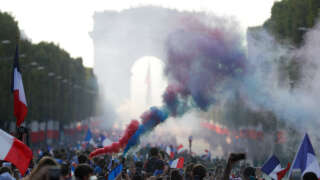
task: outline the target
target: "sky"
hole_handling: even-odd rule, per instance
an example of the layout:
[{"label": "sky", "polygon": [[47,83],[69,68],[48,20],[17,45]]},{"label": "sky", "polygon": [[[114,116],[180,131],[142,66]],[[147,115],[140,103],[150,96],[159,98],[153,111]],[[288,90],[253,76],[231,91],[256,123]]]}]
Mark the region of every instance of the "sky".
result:
[{"label": "sky", "polygon": [[84,65],[90,67],[94,66],[93,43],[89,35],[93,28],[93,15],[95,11],[114,10],[119,11],[133,7],[145,5],[155,5],[173,9],[193,11],[204,11],[218,15],[223,16],[235,17],[240,23],[244,30],[249,26],[261,25],[270,15],[272,5],[275,0],[118,0],[114,1],[108,0],[56,0],[52,1],[46,0],[0,0],[0,11],[5,11],[11,13],[19,23],[19,26],[34,43],[42,41],[47,41],[54,42],[67,51],[74,57],[82,57],[84,61]]}]

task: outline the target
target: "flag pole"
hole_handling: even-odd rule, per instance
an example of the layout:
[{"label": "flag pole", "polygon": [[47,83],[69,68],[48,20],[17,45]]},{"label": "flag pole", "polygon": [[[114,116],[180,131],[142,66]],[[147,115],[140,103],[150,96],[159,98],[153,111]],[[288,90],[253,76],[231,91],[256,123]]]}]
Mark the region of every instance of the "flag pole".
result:
[{"label": "flag pole", "polygon": [[305,132],[305,135],[302,140],[296,153],[293,161],[289,170],[288,174],[288,178],[289,180],[293,169],[293,167],[294,165],[297,157],[298,155],[298,153],[303,143],[303,141],[306,135],[307,135]]},{"label": "flag pole", "polygon": [[[17,136],[16,134],[17,139],[21,140],[22,142],[23,138],[23,128],[21,125],[20,128],[17,124],[16,126],[16,132]],[[16,51],[18,51],[19,41],[20,43],[20,38],[19,33],[17,33],[16,38]],[[13,60],[15,61],[15,56]],[[17,53],[19,52],[14,52]],[[14,70],[14,67],[13,68]]]},{"label": "flag pole", "polygon": [[192,157],[192,136],[189,136],[189,148],[190,154]]}]

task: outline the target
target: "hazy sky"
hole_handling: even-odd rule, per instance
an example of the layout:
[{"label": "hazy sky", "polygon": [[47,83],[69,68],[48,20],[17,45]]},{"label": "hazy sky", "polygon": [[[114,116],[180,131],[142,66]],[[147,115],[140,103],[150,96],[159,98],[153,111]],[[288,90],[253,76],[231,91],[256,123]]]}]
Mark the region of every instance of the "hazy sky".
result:
[{"label": "hazy sky", "polygon": [[241,23],[243,27],[259,25],[263,23],[270,15],[272,5],[275,0],[112,0],[50,0],[30,0],[26,1],[22,0],[0,0],[0,10],[9,12],[18,20],[20,28],[24,30],[27,35],[36,43],[42,41],[52,41],[58,44],[69,52],[72,56],[76,57],[81,56],[84,60],[85,66],[93,66],[93,44],[88,33],[93,29],[93,15],[95,11],[111,10],[115,10],[119,11],[125,9],[142,5],[159,5],[164,7],[173,8],[180,10],[188,10],[205,11],[221,15],[234,16]]}]

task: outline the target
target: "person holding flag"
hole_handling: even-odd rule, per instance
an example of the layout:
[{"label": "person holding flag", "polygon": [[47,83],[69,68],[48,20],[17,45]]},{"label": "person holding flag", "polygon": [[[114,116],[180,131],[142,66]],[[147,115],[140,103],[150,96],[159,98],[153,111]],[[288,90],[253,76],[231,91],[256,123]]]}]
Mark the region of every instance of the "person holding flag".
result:
[{"label": "person holding flag", "polygon": [[[226,167],[225,167],[222,180],[229,180],[231,173],[231,171],[234,165],[241,160],[247,159],[246,158],[246,154],[244,153],[231,153],[229,156]],[[248,177],[249,174],[254,174],[250,172],[248,170],[252,171],[251,170],[251,167],[248,167],[244,170],[243,175],[244,179],[246,180],[250,179]]]}]

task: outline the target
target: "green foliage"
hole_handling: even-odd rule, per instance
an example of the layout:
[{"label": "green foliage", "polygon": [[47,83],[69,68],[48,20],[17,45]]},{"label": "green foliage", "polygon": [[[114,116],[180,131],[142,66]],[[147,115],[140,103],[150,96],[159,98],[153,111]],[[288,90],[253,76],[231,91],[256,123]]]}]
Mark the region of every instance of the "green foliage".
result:
[{"label": "green foliage", "polygon": [[[73,58],[64,50],[52,43],[45,42],[41,42],[37,44],[33,44],[27,40],[20,40],[19,44],[20,64],[29,111],[26,120],[27,123],[34,120],[43,121],[50,119],[60,121],[61,124],[64,124],[89,118],[95,114],[95,104],[98,90],[97,81],[92,69],[83,67],[82,58]],[[14,54],[17,41],[16,38],[19,31],[18,24],[9,14],[0,12],[0,75],[1,80],[0,91],[0,119],[5,122],[11,121],[15,121],[13,114],[13,97],[11,91],[11,74]],[[11,43],[1,43],[4,40],[9,40]],[[6,124],[1,124],[0,126],[4,126]]]},{"label": "green foliage", "polygon": [[[320,0],[283,0],[275,2],[272,8],[271,13],[271,17],[265,22],[263,26],[271,32],[277,39],[281,43],[285,42],[290,43],[298,47],[303,44],[303,37],[307,30],[313,27],[319,21],[320,5]],[[298,60],[294,59],[289,61],[291,63],[285,64],[280,64],[280,73],[287,75],[290,82],[291,87],[294,88],[298,84],[301,77],[301,73],[302,65]]]},{"label": "green foliage", "polygon": [[1,13],[0,11],[0,55],[1,57],[6,56],[12,56],[12,55],[14,52],[14,44],[12,43],[6,44],[5,47],[2,43],[3,40],[8,40],[11,42],[15,42],[16,40],[16,38],[19,32],[18,23],[12,18],[10,14],[6,13]]},{"label": "green foliage", "polygon": [[273,34],[277,36],[279,40],[289,41],[299,46],[303,41],[303,36],[307,29],[308,28],[312,28],[315,24],[320,11],[320,0],[283,0],[281,1],[275,2],[272,8],[271,13],[271,18],[264,23],[264,26],[268,28]]}]

